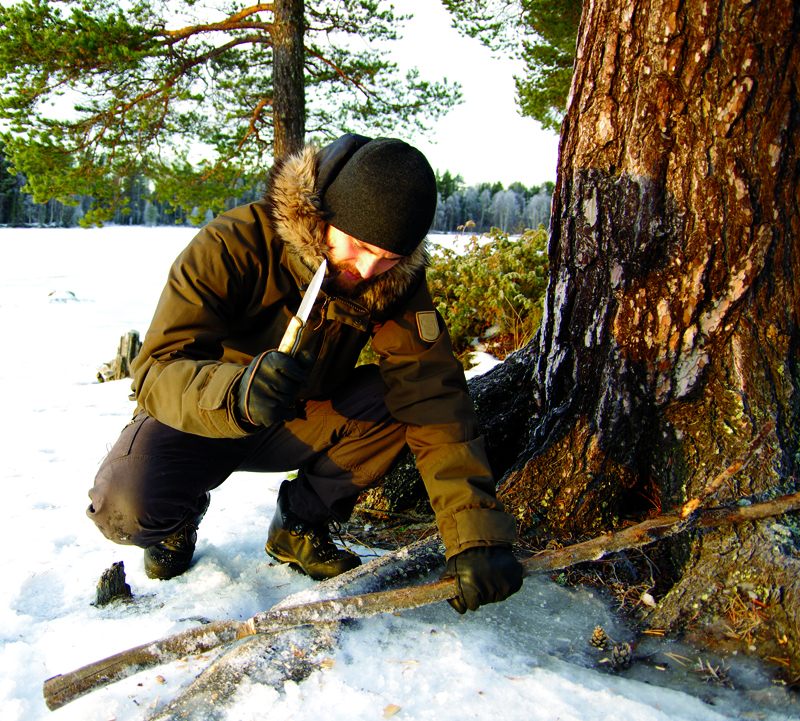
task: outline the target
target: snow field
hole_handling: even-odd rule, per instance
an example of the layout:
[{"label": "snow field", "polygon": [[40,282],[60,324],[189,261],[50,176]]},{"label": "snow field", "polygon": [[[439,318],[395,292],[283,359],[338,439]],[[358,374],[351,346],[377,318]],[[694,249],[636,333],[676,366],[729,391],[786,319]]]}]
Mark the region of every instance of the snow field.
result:
[{"label": "snow field", "polygon": [[[201,528],[195,566],[185,575],[166,583],[145,577],[139,548],[111,545],[85,516],[87,494],[98,465],[132,414],[128,381],[97,384],[96,369],[114,355],[120,336],[132,328],[145,332],[171,262],[195,232],[189,228],[108,228],[92,230],[0,229],[0,327],[3,331],[0,357],[2,521],[0,531],[0,707],[3,721],[111,721],[139,721],[161,708],[217,656],[213,653],[151,669],[84,697],[51,714],[44,705],[40,689],[46,678],[197,624],[199,619],[245,618],[315,584],[285,567],[272,565],[263,550],[281,475],[237,474],[212,494],[211,506]],[[597,665],[587,641],[595,624],[624,641],[626,634],[602,599],[586,590],[561,588],[546,578],[533,578],[509,601],[460,617],[445,604],[406,613],[373,618],[344,629],[331,660],[301,683],[287,682],[279,689],[243,683],[227,716],[232,720],[260,719],[305,721],[379,719],[397,707],[396,719],[602,720],[721,719],[753,712],[750,696],[711,692],[717,707],[701,702],[695,683],[670,689],[657,686],[658,671],[616,677]],[[97,608],[91,605],[102,570],[122,560],[136,601]],[[757,707],[762,718],[792,718],[791,698],[772,690],[771,703]],[[750,675],[769,690],[769,681]]]}]

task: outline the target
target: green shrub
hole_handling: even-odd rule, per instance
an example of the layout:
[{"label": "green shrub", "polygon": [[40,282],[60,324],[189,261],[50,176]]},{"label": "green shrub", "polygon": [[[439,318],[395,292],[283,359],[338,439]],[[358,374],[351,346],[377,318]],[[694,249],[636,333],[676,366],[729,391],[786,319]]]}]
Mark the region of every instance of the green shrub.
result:
[{"label": "green shrub", "polygon": [[[448,327],[456,354],[464,361],[479,343],[488,352],[500,359],[527,343],[538,328],[542,318],[542,304],[548,278],[548,261],[546,251],[547,232],[541,226],[536,230],[526,230],[519,239],[513,239],[496,228],[479,237],[472,236],[464,252],[460,254],[434,244],[434,254],[427,276],[433,298]],[[361,363],[377,362],[377,357],[368,344],[361,356]]]},{"label": "green shrub", "polygon": [[548,279],[548,261],[546,251],[547,232],[541,227],[536,230],[526,230],[518,240],[510,239],[508,235],[494,227],[488,234],[470,239],[465,252],[461,254],[439,247],[428,271],[429,285],[438,309],[444,318],[451,335],[456,353],[460,356],[473,350],[477,340],[488,351],[500,359],[528,342],[538,328],[542,317],[542,302]]}]

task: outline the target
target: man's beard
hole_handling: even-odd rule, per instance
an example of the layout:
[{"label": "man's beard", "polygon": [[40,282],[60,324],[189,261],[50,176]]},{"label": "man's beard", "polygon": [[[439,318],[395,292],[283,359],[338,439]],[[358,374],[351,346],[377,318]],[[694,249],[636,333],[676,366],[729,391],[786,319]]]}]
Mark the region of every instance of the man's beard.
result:
[{"label": "man's beard", "polygon": [[362,295],[370,286],[374,285],[379,276],[367,279],[354,280],[349,278],[344,271],[348,271],[356,276],[358,272],[344,264],[330,267],[329,275],[325,285],[325,293],[332,294],[352,298],[356,298]]}]

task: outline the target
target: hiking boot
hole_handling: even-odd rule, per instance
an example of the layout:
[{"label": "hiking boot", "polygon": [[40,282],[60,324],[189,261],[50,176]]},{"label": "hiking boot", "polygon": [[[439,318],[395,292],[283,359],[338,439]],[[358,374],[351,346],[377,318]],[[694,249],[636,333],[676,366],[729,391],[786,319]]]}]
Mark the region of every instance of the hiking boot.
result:
[{"label": "hiking boot", "polygon": [[283,482],[278,496],[277,509],[270,526],[266,548],[267,554],[281,562],[289,563],[293,569],[309,576],[315,580],[322,580],[333,577],[361,565],[361,559],[354,553],[339,548],[331,541],[328,523],[312,523],[304,520],[291,511],[286,494],[287,482]]},{"label": "hiking boot", "polygon": [[185,572],[190,566],[196,544],[198,527],[210,504],[210,494],[206,493],[201,511],[182,528],[170,537],[144,550],[144,562],[145,572],[148,578],[162,580],[167,580],[175,577]]}]

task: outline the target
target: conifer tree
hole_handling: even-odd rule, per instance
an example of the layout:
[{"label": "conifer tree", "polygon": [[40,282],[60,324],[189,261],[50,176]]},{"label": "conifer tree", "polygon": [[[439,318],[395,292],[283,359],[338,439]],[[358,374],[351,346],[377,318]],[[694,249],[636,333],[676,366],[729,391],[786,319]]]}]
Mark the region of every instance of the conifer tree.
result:
[{"label": "conifer tree", "polygon": [[94,203],[84,222],[103,222],[126,202],[125,180],[141,172],[154,181],[155,195],[189,212],[195,204],[221,209],[221,200],[243,170],[264,172],[274,158],[302,146],[306,136],[333,137],[348,129],[377,135],[398,128],[421,129],[459,100],[460,91],[453,83],[423,81],[415,69],[403,77],[378,44],[395,39],[402,16],[378,0],[279,0],[246,4],[225,0],[202,4],[192,0],[137,0],[122,5],[115,0],[23,0],[0,10],[0,120],[7,126],[2,138],[15,168],[26,175],[36,202],[55,197],[69,203],[73,193],[94,197]]},{"label": "conifer tree", "polygon": [[465,35],[476,38],[491,49],[520,57],[525,63],[525,73],[515,77],[518,103],[523,114],[541,122],[544,128],[558,130],[564,115],[575,59],[577,34],[582,8],[582,0],[443,0],[444,4],[455,17],[454,26]]}]

